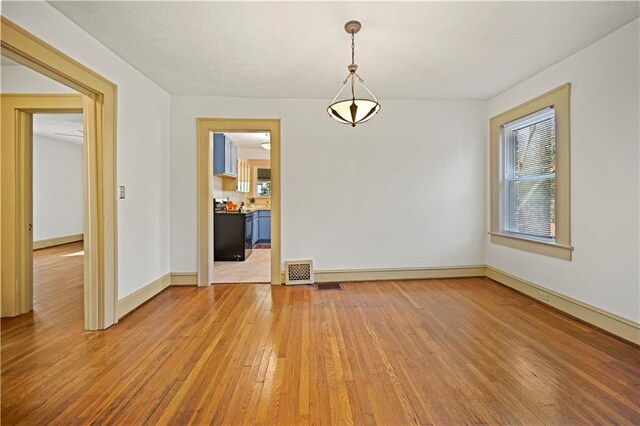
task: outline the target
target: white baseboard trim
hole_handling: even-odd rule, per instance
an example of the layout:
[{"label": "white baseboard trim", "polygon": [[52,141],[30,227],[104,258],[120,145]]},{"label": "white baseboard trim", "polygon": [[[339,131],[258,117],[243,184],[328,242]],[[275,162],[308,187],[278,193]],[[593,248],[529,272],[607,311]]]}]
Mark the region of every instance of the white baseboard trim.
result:
[{"label": "white baseboard trim", "polygon": [[83,241],[83,234],[77,234],[73,235],[66,236],[53,238],[44,240],[34,241],[33,244],[33,250],[57,246],[70,243],[79,241]]},{"label": "white baseboard trim", "polygon": [[485,276],[485,265],[461,265],[463,266],[439,267],[411,268],[389,268],[367,269],[324,270],[316,270],[314,273],[316,282],[347,281],[367,281],[390,280],[421,279],[453,278],[468,277],[481,277]]},{"label": "white baseboard trim", "polygon": [[536,299],[574,317],[579,319],[640,346],[640,324],[580,301],[512,275],[491,266],[486,265],[486,276],[497,282]]},{"label": "white baseboard trim", "polygon": [[155,296],[171,285],[171,273],[168,273],[163,276],[122,299],[117,302],[117,317],[120,319]]},{"label": "white baseboard trim", "polygon": [[171,281],[170,286],[197,286],[197,272],[181,272],[179,273],[171,273]]}]

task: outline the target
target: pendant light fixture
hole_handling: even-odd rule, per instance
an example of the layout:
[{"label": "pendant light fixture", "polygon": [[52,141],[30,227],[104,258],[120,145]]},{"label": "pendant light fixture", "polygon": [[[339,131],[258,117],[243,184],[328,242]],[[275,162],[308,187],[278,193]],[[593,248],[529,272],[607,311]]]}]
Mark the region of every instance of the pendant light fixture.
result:
[{"label": "pendant light fixture", "polygon": [[[331,105],[326,109],[330,116],[339,122],[345,124],[349,124],[353,127],[370,119],[378,112],[381,107],[377,99],[369,89],[363,84],[363,79],[356,72],[358,67],[355,63],[355,34],[361,30],[361,23],[357,21],[349,21],[344,25],[345,31],[351,35],[352,63],[348,66],[349,74],[343,83],[343,87],[334,98]],[[342,100],[337,100],[346,87],[350,88],[351,96]],[[356,88],[362,87],[366,92],[363,97],[358,96]],[[358,91],[363,92],[359,88]]]}]

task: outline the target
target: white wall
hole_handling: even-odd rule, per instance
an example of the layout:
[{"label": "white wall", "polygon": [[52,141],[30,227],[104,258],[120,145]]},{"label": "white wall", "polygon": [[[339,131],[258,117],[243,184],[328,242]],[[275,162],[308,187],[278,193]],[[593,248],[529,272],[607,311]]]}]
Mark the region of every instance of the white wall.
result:
[{"label": "white wall", "polygon": [[282,119],[282,217],[283,259],[313,258],[317,269],[408,267],[484,264],[485,142],[486,112],[484,102],[384,101],[380,114],[365,125],[354,128],[337,123],[326,114],[326,100],[277,100],[173,96],[172,100],[171,139],[171,270],[177,272],[196,271],[196,117],[276,117]]},{"label": "white wall", "polygon": [[[118,295],[120,299],[169,272],[169,143],[170,95],[117,56],[45,2],[3,2],[1,14],[70,56],[118,85],[117,162],[117,184],[126,186],[127,198],[118,202]],[[16,87],[13,91],[23,90],[23,87]],[[12,90],[3,86],[2,90]]]},{"label": "white wall", "polygon": [[81,143],[63,141],[36,134],[33,139],[33,240],[37,241],[79,234],[83,234],[83,152]]},{"label": "white wall", "polygon": [[15,93],[77,93],[76,91],[24,66],[18,65],[0,66],[0,91],[4,93],[12,92]]},{"label": "white wall", "polygon": [[218,176],[212,176],[212,192],[213,198],[227,198],[234,202],[239,204],[246,200],[246,194],[233,191],[225,191],[223,188],[223,178]]},{"label": "white wall", "polygon": [[639,197],[640,185],[639,166],[640,116],[639,21],[635,20],[584,50],[549,68],[490,100],[488,104],[488,117],[493,116],[567,82],[572,82],[571,119],[571,192],[573,261],[566,261],[487,243],[487,264],[579,300],[636,321],[640,321],[639,230]]}]

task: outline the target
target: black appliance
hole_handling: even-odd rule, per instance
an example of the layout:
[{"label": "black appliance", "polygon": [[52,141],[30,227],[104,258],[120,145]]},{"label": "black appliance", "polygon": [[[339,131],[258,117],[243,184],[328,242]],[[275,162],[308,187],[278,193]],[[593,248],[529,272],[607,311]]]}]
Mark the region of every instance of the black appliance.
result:
[{"label": "black appliance", "polygon": [[219,211],[214,214],[214,261],[244,261],[251,255],[252,251],[253,227],[253,213],[248,214],[235,212],[225,212]]},{"label": "black appliance", "polygon": [[225,211],[227,206],[228,198],[223,198],[215,199],[214,197],[214,212]]}]

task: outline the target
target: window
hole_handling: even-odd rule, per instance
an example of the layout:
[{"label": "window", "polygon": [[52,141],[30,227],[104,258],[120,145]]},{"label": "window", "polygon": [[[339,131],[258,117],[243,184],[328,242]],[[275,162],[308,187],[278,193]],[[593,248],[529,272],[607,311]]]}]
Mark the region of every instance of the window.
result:
[{"label": "window", "polygon": [[553,107],[547,109],[532,114],[503,126],[503,131],[502,194],[502,231],[527,237],[555,241],[555,116]]},{"label": "window", "polygon": [[257,168],[257,180],[256,193],[258,197],[271,197],[271,170],[264,168]]},{"label": "window", "polygon": [[566,84],[546,94],[491,119],[490,127],[491,163],[491,242],[546,255],[571,260],[569,192],[570,163],[569,158],[569,107],[570,85]]}]

